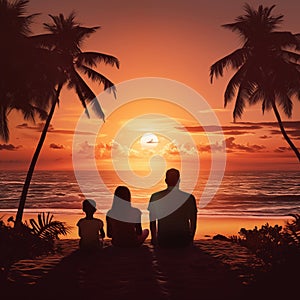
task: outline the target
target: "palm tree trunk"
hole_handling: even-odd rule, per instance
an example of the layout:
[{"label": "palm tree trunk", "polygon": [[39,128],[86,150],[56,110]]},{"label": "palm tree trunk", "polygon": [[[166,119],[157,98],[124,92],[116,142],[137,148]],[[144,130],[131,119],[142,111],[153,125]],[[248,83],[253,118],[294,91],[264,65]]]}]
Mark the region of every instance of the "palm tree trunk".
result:
[{"label": "palm tree trunk", "polygon": [[282,123],[282,121],[279,113],[276,106],[275,102],[273,102],[272,107],[274,111],[276,117],[282,134],[289,145],[296,155],[300,163],[300,155],[299,151],[290,139],[287,134]]},{"label": "palm tree trunk", "polygon": [[46,137],[47,132],[54,113],[56,105],[58,102],[59,97],[61,89],[62,89],[62,84],[59,84],[59,85],[56,91],[56,95],[52,105],[45,124],[36,149],[31,161],[30,166],[28,170],[24,185],[23,186],[22,193],[20,198],[18,210],[16,215],[15,226],[21,223],[22,221],[23,213],[28,192],[31,180],[33,175],[34,169],[38,159],[41,150]]}]

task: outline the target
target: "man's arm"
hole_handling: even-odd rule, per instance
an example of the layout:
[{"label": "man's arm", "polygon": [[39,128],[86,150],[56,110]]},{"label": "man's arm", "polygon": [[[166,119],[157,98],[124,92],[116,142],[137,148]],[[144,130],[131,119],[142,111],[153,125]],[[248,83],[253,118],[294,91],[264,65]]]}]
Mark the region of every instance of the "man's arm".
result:
[{"label": "man's arm", "polygon": [[[150,224],[151,239],[151,243],[154,245],[158,244],[157,243],[157,238],[156,223],[156,219],[155,221],[151,221]],[[151,213],[150,215],[150,219],[152,219],[151,217]]]},{"label": "man's arm", "polygon": [[190,222],[192,238],[194,239],[195,231],[196,233],[197,221],[197,207],[195,198],[192,194],[192,204],[190,218]]},{"label": "man's arm", "polygon": [[157,232],[156,223],[157,221],[155,213],[155,208],[153,205],[154,199],[153,194],[150,199],[148,207],[149,213],[150,226],[151,240],[151,244],[156,245],[157,243]]}]

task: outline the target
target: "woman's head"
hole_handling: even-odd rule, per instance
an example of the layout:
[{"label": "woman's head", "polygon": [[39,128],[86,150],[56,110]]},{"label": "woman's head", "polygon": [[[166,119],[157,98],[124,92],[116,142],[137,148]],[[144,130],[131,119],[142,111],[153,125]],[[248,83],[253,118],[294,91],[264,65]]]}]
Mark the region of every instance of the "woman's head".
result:
[{"label": "woman's head", "polygon": [[87,214],[91,214],[95,213],[96,209],[96,202],[92,199],[85,199],[82,204],[82,210]]},{"label": "woman's head", "polygon": [[131,194],[129,189],[125,186],[118,186],[115,191],[114,195],[119,198],[128,202],[131,202]]}]

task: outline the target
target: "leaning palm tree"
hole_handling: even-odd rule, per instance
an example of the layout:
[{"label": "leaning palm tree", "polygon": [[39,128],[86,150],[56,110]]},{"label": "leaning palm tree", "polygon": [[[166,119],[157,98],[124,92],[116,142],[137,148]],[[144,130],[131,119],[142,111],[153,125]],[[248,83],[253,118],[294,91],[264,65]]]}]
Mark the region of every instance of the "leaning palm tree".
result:
[{"label": "leaning palm tree", "polygon": [[242,116],[246,102],[251,105],[262,102],[262,111],[269,110],[273,110],[283,136],[300,162],[300,152],[288,136],[284,127],[278,108],[279,105],[285,114],[289,119],[292,115],[293,103],[292,98],[300,99],[300,66],[298,63],[300,60],[300,56],[297,52],[300,46],[299,39],[299,35],[295,35],[290,32],[276,31],[283,19],[283,15],[275,16],[271,14],[275,6],[267,7],[259,6],[257,11],[247,4],[244,7],[246,13],[236,18],[236,22],[223,25],[226,28],[238,33],[244,42],[243,46],[213,64],[210,68],[210,77],[212,83],[214,77],[223,76],[224,69],[228,67],[237,70],[230,80],[225,91],[224,98],[224,107],[235,97],[235,106],[233,112],[234,121]]},{"label": "leaning palm tree", "polygon": [[56,66],[60,73],[60,77],[55,87],[55,95],[52,100],[52,104],[39,141],[31,162],[25,181],[22,192],[16,217],[16,223],[21,223],[23,212],[25,206],[26,198],[35,166],[47,134],[48,129],[56,107],[59,102],[61,90],[65,85],[69,88],[74,88],[87,114],[87,103],[91,103],[91,106],[99,117],[104,119],[104,114],[98,102],[95,94],[81,76],[79,71],[92,80],[104,85],[104,90],[112,91],[115,95],[116,91],[112,82],[104,76],[93,69],[100,62],[119,68],[119,60],[113,56],[96,52],[82,52],[81,47],[84,39],[96,31],[100,27],[83,27],[75,21],[75,14],[71,13],[67,18],[62,14],[55,16],[49,15],[53,23],[44,23],[45,29],[50,33],[32,37],[33,42],[42,48],[47,50],[52,53],[56,61]]},{"label": "leaning palm tree", "polygon": [[30,26],[36,14],[26,15],[26,7],[29,1],[21,0],[14,1],[0,0],[0,36],[1,43],[0,52],[0,68],[3,75],[0,82],[0,139],[6,142],[9,140],[8,115],[13,110],[20,110],[24,118],[34,120],[37,114],[44,120],[47,116],[46,109],[51,95],[53,92],[53,80],[49,79],[50,72],[45,73],[43,65],[45,60],[45,50],[36,48],[30,40],[29,36],[31,33]]}]

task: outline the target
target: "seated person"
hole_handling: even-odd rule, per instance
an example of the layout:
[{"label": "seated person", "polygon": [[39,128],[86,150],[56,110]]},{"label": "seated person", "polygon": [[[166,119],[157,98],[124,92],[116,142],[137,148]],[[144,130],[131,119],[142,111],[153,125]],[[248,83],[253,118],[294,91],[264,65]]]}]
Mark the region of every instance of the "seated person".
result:
[{"label": "seated person", "polygon": [[157,244],[161,247],[184,247],[192,244],[196,230],[197,212],[195,197],[191,194],[184,192],[179,189],[180,177],[180,172],[176,169],[169,169],[166,173],[165,181],[167,185],[167,189],[155,193],[151,196],[148,208],[149,212],[150,222],[151,240],[152,244],[157,245]]},{"label": "seated person", "polygon": [[128,188],[124,186],[118,186],[115,191],[113,201],[112,207],[107,213],[106,219],[107,223],[107,236],[111,238],[111,241],[114,246],[123,247],[137,247],[141,246],[149,234],[149,230],[147,229],[142,230],[141,221],[141,211],[138,209],[131,206],[131,196],[130,192]]},{"label": "seated person", "polygon": [[80,236],[80,240],[79,245],[81,250],[85,250],[90,251],[101,249],[103,245],[103,238],[105,237],[104,226],[103,221],[97,218],[94,218],[94,214],[96,211],[96,204],[94,200],[90,199],[85,199],[82,204],[82,210],[85,212],[86,216],[85,218],[81,218],[77,223],[79,236]]}]

